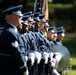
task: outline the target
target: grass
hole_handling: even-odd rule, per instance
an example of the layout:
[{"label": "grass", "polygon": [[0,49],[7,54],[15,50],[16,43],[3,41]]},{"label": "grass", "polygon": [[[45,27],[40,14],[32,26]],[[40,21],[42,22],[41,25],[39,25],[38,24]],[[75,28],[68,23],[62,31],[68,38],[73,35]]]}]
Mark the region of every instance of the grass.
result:
[{"label": "grass", "polygon": [[72,66],[71,75],[76,75],[76,58],[74,57],[73,56],[71,63],[70,63]]},{"label": "grass", "polygon": [[72,68],[68,73],[68,75],[76,75],[76,38],[75,37],[69,38],[70,37],[65,37],[63,41],[63,45],[68,48],[69,51],[72,59],[70,63],[70,64],[72,67]]}]

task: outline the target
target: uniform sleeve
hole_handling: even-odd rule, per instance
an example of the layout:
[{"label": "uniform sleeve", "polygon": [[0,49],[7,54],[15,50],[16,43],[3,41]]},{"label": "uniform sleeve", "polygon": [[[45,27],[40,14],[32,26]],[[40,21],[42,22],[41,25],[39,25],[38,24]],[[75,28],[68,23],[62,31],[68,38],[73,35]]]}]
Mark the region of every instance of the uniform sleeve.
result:
[{"label": "uniform sleeve", "polygon": [[36,44],[34,37],[30,34],[31,35],[27,35],[30,43],[29,46],[30,44],[30,49],[33,51],[37,51],[38,50]]},{"label": "uniform sleeve", "polygon": [[42,37],[40,37],[39,33],[36,33],[36,35],[37,39],[36,37],[38,47],[40,51],[46,51],[47,49],[47,48]]},{"label": "uniform sleeve", "polygon": [[43,49],[47,52],[49,52],[51,48],[51,44],[50,43],[47,39],[48,38],[46,38],[41,34],[39,34],[41,39],[42,39],[43,43],[42,41],[42,46],[40,46],[40,49],[44,50]]}]

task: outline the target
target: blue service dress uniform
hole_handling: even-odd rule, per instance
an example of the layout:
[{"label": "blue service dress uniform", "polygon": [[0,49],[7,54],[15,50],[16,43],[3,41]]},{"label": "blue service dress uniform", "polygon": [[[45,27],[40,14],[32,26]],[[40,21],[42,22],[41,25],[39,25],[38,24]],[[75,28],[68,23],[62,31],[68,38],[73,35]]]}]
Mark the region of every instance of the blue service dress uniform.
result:
[{"label": "blue service dress uniform", "polygon": [[31,50],[30,49],[29,40],[27,36],[27,33],[22,33],[21,35],[24,45],[25,51],[25,55],[28,55]]},{"label": "blue service dress uniform", "polygon": [[[32,32],[28,32],[21,35],[24,43],[25,50],[27,54],[26,55],[28,55],[29,53],[33,51],[37,51],[37,48],[35,43],[35,40],[32,34],[33,34]],[[32,33],[32,34],[31,34]]]},{"label": "blue service dress uniform", "polygon": [[[49,52],[51,47],[51,46],[48,40],[44,37],[43,32],[42,32],[38,30],[34,30],[34,32],[36,36],[36,40],[38,48],[39,51],[42,52]],[[38,75],[42,75],[44,70],[45,65],[44,64],[44,59],[43,57],[39,65],[38,66]]]},{"label": "blue service dress uniform", "polygon": [[[25,48],[27,50],[26,54],[27,53],[26,55],[28,56],[29,53],[35,51],[37,51],[37,48],[34,36],[35,36],[32,31],[28,31],[30,32],[27,32],[21,35],[24,42]],[[30,65],[31,63],[29,59],[27,62],[27,63],[29,71],[29,73],[30,75],[34,75],[35,73],[36,68],[35,65],[31,66]]]},{"label": "blue service dress uniform", "polygon": [[56,45],[62,45],[62,41],[59,41],[58,39],[53,43]]},{"label": "blue service dress uniform", "polygon": [[43,34],[43,32],[39,31],[38,34],[41,39],[42,37],[45,47],[44,48],[46,49],[43,49],[47,52],[51,51],[51,46],[50,41],[46,38],[45,37]]},{"label": "blue service dress uniform", "polygon": [[36,38],[34,33],[31,31],[30,30],[27,34],[28,40],[29,38],[29,43],[31,51],[37,51],[38,50],[37,47],[36,43],[35,40],[36,42],[35,38]]},{"label": "blue service dress uniform", "polygon": [[[45,45],[47,48],[47,50],[44,50],[49,53],[50,52],[52,51],[52,43],[46,38],[42,35],[39,36],[42,37],[44,41]],[[52,68],[49,62],[50,60],[50,58],[47,59],[49,59],[47,64],[43,67],[45,67],[45,70],[43,70],[45,74],[46,75],[50,74],[51,75],[52,75]],[[41,75],[41,74],[40,73],[40,75]]]},{"label": "blue service dress uniform", "polygon": [[47,48],[44,41],[43,37],[40,37],[44,34],[42,32],[38,30],[34,30],[35,38],[36,43],[38,51],[41,51],[39,52],[43,51],[47,51]]},{"label": "blue service dress uniform", "polygon": [[[37,48],[37,47],[35,39],[35,34],[31,31],[30,30],[27,34],[28,40],[29,38],[29,43],[31,51],[32,52],[39,50]],[[30,69],[29,72],[30,75],[35,75],[36,74],[37,66],[36,67],[37,61],[36,63],[37,59],[35,57],[34,64]]]},{"label": "blue service dress uniform", "polygon": [[47,38],[49,41],[52,47],[53,46],[55,45],[54,41],[50,40],[52,39]]},{"label": "blue service dress uniform", "polygon": [[19,43],[19,41],[20,41],[18,37],[19,37],[19,34],[15,26],[12,25],[7,23],[7,24],[4,29],[1,35],[0,36],[0,75],[23,75],[23,74],[26,70],[27,68],[25,66],[25,62],[23,58],[23,50],[22,52],[23,48],[21,51],[20,45],[21,46]]},{"label": "blue service dress uniform", "polygon": [[[43,38],[45,45],[47,48],[48,49],[44,51],[48,52],[55,51],[51,49],[53,48],[52,47],[54,44],[52,41],[46,38],[41,34],[43,33],[39,33],[40,37]],[[53,66],[52,68],[49,62],[45,65],[45,75],[49,75],[48,74],[52,75],[52,74],[53,70],[52,72]],[[39,75],[43,74],[41,73],[41,71]],[[49,60],[50,62],[50,59]],[[41,66],[41,65],[40,64],[40,66]],[[39,69],[40,69],[40,68],[39,67]]]}]

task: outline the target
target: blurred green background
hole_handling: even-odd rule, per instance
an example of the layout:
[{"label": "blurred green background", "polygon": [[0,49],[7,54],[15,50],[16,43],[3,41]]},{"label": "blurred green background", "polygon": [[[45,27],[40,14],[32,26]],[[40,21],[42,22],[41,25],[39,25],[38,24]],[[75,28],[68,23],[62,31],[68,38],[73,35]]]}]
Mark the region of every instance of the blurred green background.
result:
[{"label": "blurred green background", "polygon": [[[58,26],[63,26],[64,27],[66,36],[65,37],[62,42],[63,42],[63,45],[68,48],[69,51],[72,59],[71,60],[70,65],[73,67],[71,68],[73,69],[69,70],[68,75],[76,75],[76,0],[47,0],[49,1],[48,4],[49,14],[48,12],[49,16],[49,23],[51,26],[60,27]],[[23,13],[29,11],[33,11],[34,9],[34,4],[35,0],[0,0],[0,26],[2,26],[1,21],[2,23],[2,17],[1,12],[5,9],[9,7],[21,4],[23,5],[22,11]]]},{"label": "blurred green background", "polygon": [[63,41],[64,47],[65,45],[68,49],[70,53],[71,57],[71,63],[70,61],[71,70],[69,70],[69,74],[67,75],[76,75],[76,35],[75,37],[76,33],[70,33],[68,34],[67,32],[66,36]]}]

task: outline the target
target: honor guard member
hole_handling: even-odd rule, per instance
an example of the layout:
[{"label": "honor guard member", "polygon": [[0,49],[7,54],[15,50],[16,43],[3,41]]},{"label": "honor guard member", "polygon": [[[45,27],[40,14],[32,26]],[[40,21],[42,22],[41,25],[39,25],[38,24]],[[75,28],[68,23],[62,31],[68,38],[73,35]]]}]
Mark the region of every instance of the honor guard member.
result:
[{"label": "honor guard member", "polygon": [[[48,49],[47,53],[48,51],[48,56],[50,52],[51,55],[51,44],[50,40],[47,39],[50,39],[51,36],[50,33],[51,30],[49,26],[50,26],[47,21],[44,25],[44,28],[40,30],[44,31],[43,32],[45,37],[44,42],[45,40],[45,45],[46,45]],[[50,58],[52,61],[51,57],[53,56],[49,57],[49,55],[47,59],[48,59],[48,62],[45,66],[45,75],[52,74],[52,70],[50,70],[51,66]],[[48,30],[49,28],[49,32]]]},{"label": "honor guard member", "polygon": [[[28,53],[26,54],[29,55],[29,53],[35,50],[36,50],[36,46],[33,45],[35,45],[34,38],[33,40],[31,33],[27,30],[29,30],[28,27],[29,25],[28,20],[29,16],[24,16],[23,18],[23,22],[22,25],[23,23],[22,31],[23,39],[25,44],[25,48],[27,48],[28,52],[27,50]],[[27,40],[27,44],[26,42]],[[26,18],[27,18],[27,19],[26,20]],[[28,46],[26,46],[26,45],[27,45]],[[30,65],[29,64],[29,66],[30,66]],[[31,64],[31,66],[32,66],[32,65]]]},{"label": "honor guard member", "polygon": [[29,31],[32,31],[32,33],[34,29],[34,25],[31,23],[35,22],[33,18],[34,14],[30,14],[28,19],[29,27]]},{"label": "honor guard member", "polygon": [[28,19],[29,15],[25,15],[27,16],[23,16],[22,19],[22,28],[25,28],[23,29],[22,30],[23,33],[27,33],[29,29],[28,28],[29,23],[28,25]]},{"label": "honor guard member", "polygon": [[28,26],[29,31],[32,31],[32,25],[33,27],[32,23],[34,20],[33,21],[33,16],[32,11],[30,11],[25,13],[22,15],[27,16],[28,15],[29,16],[27,22],[28,20],[29,25]]},{"label": "honor guard member", "polygon": [[45,18],[44,20],[45,14],[41,14],[40,13],[39,18],[41,21],[40,20],[40,25],[39,30],[42,31],[43,34],[42,28],[43,29],[44,29],[44,25],[46,22]]},{"label": "honor guard member", "polygon": [[[48,48],[47,45],[46,45],[44,40],[45,38],[42,31],[40,30],[42,29],[45,22],[43,19],[42,17],[41,19],[40,21],[39,16],[37,12],[35,15],[35,18],[34,18],[36,22],[35,27],[35,32],[37,35],[36,34],[37,38],[38,38],[42,40],[41,43],[39,39],[39,42],[36,38],[37,42],[38,50],[43,53],[41,54],[43,55],[44,52],[47,52]],[[42,57],[43,60],[46,64],[46,62],[47,58],[46,60],[44,56],[44,58]],[[44,22],[42,24],[43,24],[42,27],[40,22]],[[40,16],[43,17],[45,16],[43,15]],[[40,44],[41,44],[41,45],[40,46]]]},{"label": "honor guard member", "polygon": [[[46,46],[49,48],[48,53],[48,55],[51,57],[48,57],[48,62],[45,66],[45,75],[52,74],[53,70],[52,67],[54,66],[51,64],[55,64],[53,57],[54,56],[50,54],[55,54],[50,52],[52,51],[51,48],[52,44],[53,44],[52,40],[54,35],[54,27],[48,27],[50,26],[47,21],[44,25],[44,28],[41,29],[43,32],[45,36],[46,37],[44,41],[45,41]],[[52,61],[50,61],[51,58]],[[51,41],[50,42],[50,40],[51,40]]]},{"label": "honor guard member", "polygon": [[27,22],[28,16],[23,16],[22,19],[22,28],[20,33],[23,41],[24,43],[24,45],[26,53],[25,55],[26,55],[31,51],[28,50],[30,47],[28,42],[29,40],[27,36],[28,28],[28,20]]},{"label": "honor guard member", "polygon": [[52,40],[55,46],[55,42],[57,39],[57,33],[54,29],[54,36]]},{"label": "honor guard member", "polygon": [[47,49],[42,38],[39,36],[44,34],[41,33],[43,32],[39,30],[40,25],[40,21],[41,21],[39,18],[39,14],[41,13],[35,13],[34,16],[35,23],[35,27],[34,31],[33,31],[35,35],[36,45],[37,45],[38,51],[43,51]]},{"label": "honor guard member", "polygon": [[[29,32],[28,30],[27,36],[29,40],[29,43],[31,52],[39,50],[37,48],[37,46],[35,41],[36,39],[35,35],[32,31],[32,25],[33,27],[32,23],[34,22],[33,18],[33,14],[30,14],[27,20],[28,20],[29,25],[28,26]],[[39,60],[41,59],[37,58],[39,59],[38,62],[39,64]],[[37,56],[36,53],[35,56]],[[31,55],[31,57],[32,57],[32,56]]]},{"label": "honor guard member", "polygon": [[[55,43],[55,45],[63,45],[62,42],[62,41],[65,36],[63,27],[62,26],[56,29],[57,36],[57,40],[53,43]],[[62,75],[62,71],[60,71],[59,74]]]},{"label": "honor guard member", "polygon": [[44,16],[46,15],[42,14],[40,16],[39,14],[40,21],[41,19],[40,24],[41,28],[40,29],[43,34],[42,36],[40,35],[42,39],[43,37],[45,44],[47,48],[47,51],[49,51],[51,47],[50,43],[49,42],[46,37],[47,37],[47,33],[49,25],[47,26],[44,25],[48,22],[44,19]]},{"label": "honor guard member", "polygon": [[33,14],[31,14],[28,18],[28,28],[29,30],[27,34],[30,44],[30,49],[33,51],[37,51],[37,47],[35,43],[35,34],[33,32],[33,27],[32,23],[34,22],[33,18]]},{"label": "honor guard member", "polygon": [[[36,42],[36,44],[38,49],[38,53],[39,51],[40,53],[46,50],[47,50],[47,46],[46,48],[44,41],[42,37],[39,37],[43,35],[43,33],[40,29],[41,25],[40,24],[41,19],[40,21],[39,17],[40,13],[35,13],[34,16],[35,24],[35,28],[33,32],[35,33],[36,40],[35,38]],[[39,75],[42,74],[42,73],[38,71],[37,75],[38,73]],[[43,63],[40,62],[38,66],[41,66],[39,65]],[[42,68],[39,68],[40,71],[42,71]],[[41,61],[42,61],[42,60],[41,59]]]},{"label": "honor guard member", "polygon": [[34,37],[35,39],[34,35],[35,36],[32,29],[33,28],[32,25],[33,27],[32,23],[34,22],[33,18],[33,14],[30,14],[27,20],[28,22],[28,30],[29,30],[27,34],[27,36],[29,40],[30,49],[33,51],[37,51],[37,49],[35,45],[35,40]]},{"label": "honor guard member", "polygon": [[[40,21],[41,19],[40,23],[40,27],[38,28],[39,32],[38,31],[39,36],[43,39],[45,47],[45,48],[42,53],[42,58],[40,64],[38,66],[38,75],[42,75],[44,72],[44,68],[46,63],[47,64],[48,63],[48,59],[49,55],[48,52],[50,49],[48,48],[51,48],[50,42],[48,41],[44,34],[46,33],[44,32],[47,32],[44,27],[44,25],[46,22],[46,20],[44,18],[45,15],[44,14],[40,14],[39,17]],[[46,73],[46,75],[47,75],[47,74]]]},{"label": "honor guard member", "polygon": [[[35,22],[32,17],[33,17],[33,14],[31,14],[28,20],[29,24],[29,31],[27,36],[28,36],[30,44],[30,49],[31,51],[28,56],[29,56],[29,59],[31,57],[32,58],[31,61],[35,60],[34,61],[34,64],[32,65],[30,70],[29,73],[31,75],[35,75],[36,73],[36,65],[40,63],[41,57],[41,52],[40,54],[37,48],[36,41],[37,43],[35,33],[33,31],[33,27],[32,23],[36,23]],[[34,56],[35,54],[35,58],[31,56]],[[34,58],[34,59],[33,60],[33,58]]]},{"label": "honor guard member", "polygon": [[[26,60],[27,62],[28,67],[29,71],[29,73],[30,75],[34,75],[34,66],[35,56],[34,51],[36,50],[37,51],[34,39],[31,34],[31,31],[27,31],[26,33],[26,29],[29,25],[28,20],[32,21],[31,17],[29,20],[29,16],[27,17],[28,16],[24,16],[22,20],[23,20],[22,25],[23,25],[22,30],[22,37],[24,41],[25,47],[27,51],[27,55],[26,53],[28,59]],[[26,20],[26,18],[27,18],[27,19]]]},{"label": "honor guard member", "polygon": [[50,42],[51,46],[53,46],[54,45],[53,40],[54,39],[55,27],[49,27],[48,30],[47,34],[48,32],[47,36],[49,37],[47,37]]},{"label": "honor guard member", "polygon": [[[49,27],[51,26],[48,24],[48,20],[46,20],[46,23],[44,24],[44,29],[45,29],[45,31],[47,32]],[[48,37],[45,35],[46,38]],[[46,34],[48,34],[46,33]]]},{"label": "honor guard member", "polygon": [[[25,38],[26,35],[28,31],[28,20],[27,22],[28,16],[23,16],[22,19],[21,25],[20,25],[17,27],[21,36],[22,39],[24,44],[25,51],[25,55],[29,54],[28,53],[27,49],[29,48],[28,41],[27,43],[28,39],[29,38]],[[22,21],[25,19],[27,21]]]},{"label": "honor guard member", "polygon": [[27,61],[28,69],[31,65],[31,61],[29,62],[28,63],[29,59],[28,54],[31,52],[30,47],[30,43],[29,39],[27,35],[29,34],[27,34],[28,32],[28,25],[29,25],[27,20],[29,16],[23,16],[22,21],[23,19],[22,23],[22,27],[21,34],[25,47],[26,54],[25,59]]},{"label": "honor guard member", "polygon": [[[19,25],[21,25],[22,17],[23,16],[21,12],[22,6],[23,5],[18,5],[20,6],[16,6],[8,8],[1,13],[4,14],[6,18],[7,23],[4,29],[3,30],[2,34],[1,32],[0,41],[0,75],[28,75],[28,72],[25,60],[24,59],[23,53],[23,49],[22,49],[20,44],[21,44],[19,39],[20,35],[18,32],[17,27]],[[22,46],[23,48],[23,45]]]},{"label": "honor guard member", "polygon": [[[27,18],[28,24],[28,34],[27,32],[29,40],[32,39],[31,41],[34,40],[32,37],[33,35],[35,39],[35,37],[35,36],[33,32],[34,25],[31,24],[35,22],[33,19],[33,15],[35,14],[32,14],[32,11],[30,11],[23,14],[26,16],[28,15],[28,20]],[[32,45],[34,44],[30,45],[32,44],[29,44],[33,50],[37,50],[33,48],[35,48],[35,46],[33,47]],[[31,36],[31,37],[30,38],[30,36]]]},{"label": "honor guard member", "polygon": [[[39,51],[38,51],[37,43],[38,41],[37,41],[37,38],[41,39],[35,35],[35,32],[34,32],[34,25],[31,23],[36,22],[33,19],[34,14],[31,14],[30,17],[29,17],[28,22],[29,22],[29,33],[28,33],[28,37],[30,41],[30,48],[31,48],[31,53],[30,54],[32,53],[33,55],[31,57],[35,54],[34,65],[31,67],[31,70],[30,70],[30,75],[33,75],[36,74],[36,66],[37,66],[37,64],[39,64],[41,59],[41,53],[39,53]],[[42,45],[42,42],[41,42]],[[34,53],[34,54],[33,53]]]},{"label": "honor guard member", "polygon": [[60,27],[56,29],[57,37],[57,39],[55,43],[57,45],[62,45],[62,41],[64,37],[65,36],[63,27]]},{"label": "honor guard member", "polygon": [[[39,24],[38,30],[40,31],[38,33],[41,39],[42,37],[43,40],[44,42],[44,40],[43,37],[44,39],[44,34],[41,30],[44,28],[44,24],[46,21],[44,18],[45,15],[43,14],[39,14],[40,23]],[[43,75],[44,68],[45,64],[44,66],[45,62],[46,61],[47,63],[46,59],[47,61],[47,57],[45,60],[46,55],[45,57],[44,53],[42,53],[42,57],[41,61],[38,66],[38,75]],[[45,51],[45,48],[43,52],[45,52],[47,49]],[[45,46],[45,43],[44,44]],[[46,46],[45,47],[46,49]]]},{"label": "honor guard member", "polygon": [[[51,67],[49,65],[49,70],[51,74],[52,72],[52,75],[59,75],[56,69],[56,57],[55,59],[56,56],[55,51],[52,49],[54,48],[50,49],[52,50],[51,61],[52,59],[51,64],[52,62]],[[49,40],[52,47],[54,46],[55,45],[53,41],[56,40],[57,36],[57,34],[55,32],[55,27],[49,27],[48,30],[48,40]]]},{"label": "honor guard member", "polygon": [[[44,14],[40,16],[40,19],[44,27],[42,28],[41,29],[42,33],[43,31],[44,36],[42,37],[44,40],[45,46],[47,47],[47,51],[45,52],[49,52],[50,51],[51,53],[51,45],[48,39],[47,38],[48,34],[47,36],[48,29],[50,25],[48,24],[48,20],[45,20],[44,17],[45,15]],[[46,56],[45,55],[45,57],[46,57]]]}]

